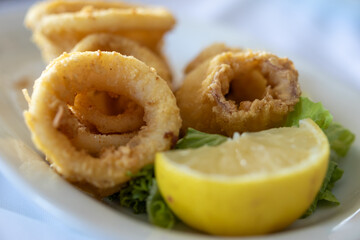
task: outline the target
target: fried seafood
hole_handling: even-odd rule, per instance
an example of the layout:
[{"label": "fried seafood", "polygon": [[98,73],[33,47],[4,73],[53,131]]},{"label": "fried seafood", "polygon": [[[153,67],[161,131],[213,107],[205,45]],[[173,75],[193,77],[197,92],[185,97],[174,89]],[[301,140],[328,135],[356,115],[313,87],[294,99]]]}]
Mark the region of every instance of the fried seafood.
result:
[{"label": "fried seafood", "polygon": [[25,18],[25,22],[27,26],[33,30],[35,29],[37,25],[41,22],[42,18],[48,15],[55,14],[66,13],[70,13],[77,12],[81,10],[86,6],[90,5],[95,8],[98,9],[121,8],[125,8],[134,7],[136,6],[121,2],[116,2],[89,0],[53,0],[51,1],[46,1],[40,2],[32,6],[31,10],[26,14]]},{"label": "fried seafood", "polygon": [[176,93],[177,100],[183,122],[182,128],[183,132],[189,127],[206,132],[224,134],[230,136],[235,132],[257,131],[280,126],[283,122],[288,112],[292,110],[294,105],[298,102],[301,91],[298,82],[298,74],[291,61],[286,58],[280,58],[272,54],[264,52],[240,51],[229,51],[217,55],[211,59],[200,64],[186,75],[183,84]]},{"label": "fried seafood", "polygon": [[163,35],[173,27],[175,20],[171,14],[165,8],[157,8],[143,7],[116,2],[94,1],[79,0],[75,1],[57,0],[38,3],[29,10],[25,19],[25,23],[33,32],[33,39],[42,51],[43,56],[48,62],[64,52],[69,52],[78,42],[89,34],[98,33],[110,33],[118,35],[134,40],[156,52],[161,53],[161,48]]},{"label": "fried seafood", "polygon": [[120,53],[123,55],[132,56],[138,59],[156,70],[159,76],[168,82],[169,86],[171,86],[171,73],[166,63],[163,59],[147,48],[132,40],[119,36],[112,34],[107,34],[102,33],[98,34],[91,34],[84,38],[79,42],[75,45],[71,52],[81,51],[95,51],[99,50],[104,51],[115,51]]},{"label": "fried seafood", "polygon": [[[102,92],[88,92],[85,94],[77,94],[72,111],[80,121],[89,127],[97,128],[95,129],[102,133],[108,133],[138,130],[143,124],[143,110],[135,103],[123,97],[109,94]],[[140,60],[149,66],[155,69],[160,77],[166,80],[171,87],[171,75],[169,69],[164,60],[148,49],[129,39],[119,36],[111,34],[91,34],[80,41],[72,50],[72,52],[94,51],[98,50],[107,51],[115,51],[125,55],[132,56]]]},{"label": "fried seafood", "polygon": [[222,43],[214,43],[207,47],[198,54],[186,67],[184,71],[186,75],[187,74],[197,67],[202,63],[212,58],[221,53],[230,51],[235,52],[243,51],[242,50],[238,48],[231,48]]},{"label": "fried seafood", "polygon": [[[32,138],[37,147],[44,152],[54,169],[70,181],[85,184],[90,184],[98,189],[111,189],[107,194],[118,190],[120,185],[129,179],[127,171],[136,172],[147,164],[152,163],[155,152],[167,150],[176,141],[181,122],[175,98],[166,82],[158,76],[154,70],[142,62],[133,57],[127,57],[115,52],[83,52],[65,53],[51,63],[36,81],[29,106],[29,110],[25,112],[25,120],[32,133]],[[112,96],[122,96],[143,108],[144,114],[144,124],[137,131],[127,132],[118,132],[111,134],[103,134],[89,129],[79,121],[70,109],[74,104],[77,95],[95,91],[105,92]]]}]

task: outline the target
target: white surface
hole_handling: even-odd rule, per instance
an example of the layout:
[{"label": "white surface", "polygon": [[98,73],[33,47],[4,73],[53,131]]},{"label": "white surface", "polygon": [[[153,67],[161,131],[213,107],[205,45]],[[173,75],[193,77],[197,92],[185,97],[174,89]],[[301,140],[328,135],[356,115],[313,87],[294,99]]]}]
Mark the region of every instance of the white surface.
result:
[{"label": "white surface", "polygon": [[[204,235],[161,230],[147,224],[142,220],[133,216],[117,212],[90,198],[75,189],[51,171],[34,149],[20,112],[26,105],[13,83],[24,77],[34,79],[39,76],[44,67],[37,49],[30,41],[30,33],[21,26],[27,4],[4,4],[0,2],[0,159],[0,239],[104,239],[104,237],[122,239],[174,239],[209,238]],[[356,120],[360,118],[360,83],[354,79],[360,79],[358,67],[360,57],[358,34],[351,24],[347,24],[349,16],[359,19],[357,14],[348,13],[348,17],[341,18],[341,10],[323,26],[330,27],[328,38],[316,31],[311,18],[315,18],[319,7],[315,4],[292,5],[288,3],[281,5],[279,0],[271,4],[261,1],[222,1],[222,5],[215,1],[190,3],[189,1],[167,3],[180,18],[178,27],[167,39],[167,53],[176,71],[176,76],[180,79],[182,67],[202,48],[213,41],[224,41],[231,45],[259,49],[267,49],[281,56],[286,55],[292,59],[300,73],[300,78],[303,89],[316,99],[323,102],[330,110],[337,120],[360,136],[360,127]],[[335,194],[342,203],[338,208],[322,209],[309,219],[296,222],[289,230],[278,234],[254,238],[259,239],[313,239],[360,239],[360,212],[360,177],[358,173],[360,169],[360,151],[359,140],[356,141],[348,156],[342,163],[345,173],[344,178],[336,185]],[[213,26],[210,22],[226,23],[226,27]],[[291,11],[296,12],[302,16],[292,16]],[[347,4],[358,6],[350,0]],[[189,16],[197,20],[189,22]],[[195,21],[208,22],[196,24]],[[286,17],[277,15],[281,12]],[[283,33],[288,29],[288,35]]]}]

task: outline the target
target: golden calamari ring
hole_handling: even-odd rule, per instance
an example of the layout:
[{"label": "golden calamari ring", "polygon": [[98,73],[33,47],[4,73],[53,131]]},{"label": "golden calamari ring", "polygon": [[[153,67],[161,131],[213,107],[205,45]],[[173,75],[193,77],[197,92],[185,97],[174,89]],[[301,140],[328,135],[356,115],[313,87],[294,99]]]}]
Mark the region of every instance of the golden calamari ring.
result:
[{"label": "golden calamari ring", "polygon": [[[139,129],[144,124],[143,119],[143,109],[138,106],[133,102],[126,101],[125,99],[118,96],[112,97],[105,93],[93,92],[89,92],[85,94],[78,94],[72,109],[75,115],[87,126],[92,125],[101,133],[108,133],[130,131],[134,131]],[[156,70],[159,76],[166,80],[170,87],[171,85],[171,75],[168,67],[163,60],[150,50],[129,39],[119,36],[111,34],[91,34],[80,41],[72,50],[72,52],[93,51],[99,50],[104,51],[115,51],[128,56],[133,56]],[[120,108],[122,108],[117,115],[115,110]],[[111,109],[106,109],[106,106],[112,106]],[[111,114],[107,114],[103,112],[114,112]],[[103,106],[99,106],[101,102]]]},{"label": "golden calamari ring", "polygon": [[176,93],[177,100],[183,122],[182,128],[183,132],[190,127],[206,132],[224,134],[230,136],[235,132],[256,131],[281,126],[288,112],[292,110],[294,105],[298,102],[301,92],[298,82],[298,74],[291,61],[286,58],[280,58],[272,54],[264,52],[240,51],[242,52],[227,52],[217,55],[210,60],[204,62],[186,75],[183,84]]},{"label": "golden calamari ring", "polygon": [[173,27],[175,23],[175,19],[170,12],[163,8],[157,7],[140,7],[136,5],[132,5],[120,3],[108,3],[101,1],[73,1],[58,0],[56,1],[49,1],[36,4],[29,10],[25,19],[26,26],[33,30],[33,39],[40,48],[45,59],[49,61],[55,58],[64,52],[68,52],[82,39],[86,36],[93,33],[110,33],[122,36],[133,40],[149,48],[155,52],[161,52],[161,48],[163,35]]},{"label": "golden calamari ring", "polygon": [[[99,52],[85,52],[65,53],[51,63],[36,81],[29,106],[29,110],[25,112],[25,120],[32,133],[32,138],[37,147],[44,152],[54,169],[67,179],[74,182],[85,182],[101,189],[115,188],[129,179],[127,171],[136,172],[144,166],[153,162],[155,153],[169,149],[176,141],[181,123],[179,112],[174,95],[164,80],[159,77],[150,67],[133,57],[127,57],[115,52]],[[145,124],[129,142],[125,145],[103,149],[98,156],[94,156],[81,149],[77,149],[66,134],[66,129],[60,129],[69,120],[64,118],[67,114],[59,114],[59,112],[71,113],[68,106],[72,106],[77,94],[94,90],[125,96],[144,108],[144,118]]]},{"label": "golden calamari ring", "polygon": [[43,17],[53,14],[68,13],[76,12],[80,11],[85,7],[90,5],[96,9],[122,8],[136,7],[136,5],[129,4],[122,2],[116,2],[93,0],[54,0],[50,1],[45,1],[39,2],[33,5],[30,9],[26,15],[25,20],[26,26],[33,30],[38,26],[41,21]]}]

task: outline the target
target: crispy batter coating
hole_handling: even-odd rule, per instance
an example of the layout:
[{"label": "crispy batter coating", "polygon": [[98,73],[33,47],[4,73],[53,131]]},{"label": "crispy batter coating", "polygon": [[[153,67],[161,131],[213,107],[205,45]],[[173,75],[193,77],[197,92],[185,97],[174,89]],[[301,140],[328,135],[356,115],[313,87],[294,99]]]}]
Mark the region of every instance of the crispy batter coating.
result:
[{"label": "crispy batter coating", "polygon": [[159,56],[146,47],[142,46],[138,43],[130,39],[125,38],[117,35],[101,33],[97,34],[91,34],[79,41],[70,52],[95,51],[99,50],[104,51],[115,51],[120,53],[123,55],[132,56],[138,59],[156,70],[159,76],[168,82],[169,86],[171,86],[171,73],[169,68],[166,62]]},{"label": "crispy batter coating", "polygon": [[240,51],[229,51],[217,55],[209,60],[205,61],[187,74],[181,87],[176,93],[176,97],[183,121],[182,131],[190,127],[209,133],[217,133],[232,136],[234,132],[257,131],[280,126],[288,113],[298,101],[301,91],[298,82],[298,74],[291,61],[286,58],[280,58],[272,54],[264,52]]},{"label": "crispy batter coating", "polygon": [[[119,131],[115,131],[111,134],[107,134],[106,132],[100,132],[95,129],[93,125],[88,124],[81,119],[77,118],[77,116],[72,113],[71,106],[68,108],[59,105],[56,114],[53,120],[53,127],[57,129],[68,137],[74,147],[78,150],[84,151],[94,156],[99,156],[104,149],[111,148],[115,148],[120,146],[125,145],[135,136],[140,128],[143,124],[136,130],[128,129],[124,129],[124,125],[120,126],[123,128],[118,127]],[[100,118],[94,115],[98,113],[93,112],[93,118]],[[78,95],[82,95],[85,93],[79,93],[75,98],[75,103]]]},{"label": "crispy batter coating", "polygon": [[229,47],[222,43],[214,43],[207,47],[198,54],[186,67],[184,71],[186,75],[187,74],[196,68],[205,61],[210,59],[221,53],[230,51],[235,52],[243,51],[239,48],[233,48]]},{"label": "crispy batter coating", "polygon": [[[127,171],[136,172],[144,166],[153,162],[155,153],[169,149],[177,137],[181,122],[175,98],[168,85],[147,65],[133,57],[127,57],[115,52],[98,52],[78,52],[67,54],[65,53],[51,63],[36,81],[29,106],[29,110],[25,112],[25,120],[32,133],[32,138],[37,147],[45,153],[53,168],[68,180],[74,182],[87,183],[108,194],[119,189],[120,185],[129,179]],[[72,113],[68,106],[73,106],[77,94],[94,90],[123,96],[135,102],[144,109],[144,125],[132,136],[121,133],[109,135],[93,132],[81,125],[77,128],[78,120]],[[101,138],[106,138],[104,147],[96,150],[96,141],[101,144]],[[88,146],[95,142],[95,148],[85,149],[81,148],[81,144]],[[107,145],[113,143],[112,147]]]},{"label": "crispy batter coating", "polygon": [[29,10],[25,19],[25,25],[33,30],[33,39],[42,51],[44,59],[50,61],[64,52],[68,52],[82,39],[88,35],[94,33],[110,33],[118,35],[134,40],[156,52],[161,52],[161,48],[163,35],[173,27],[175,20],[171,14],[163,8],[156,8],[144,7],[116,2],[93,1],[79,0],[75,1],[58,0],[43,2],[36,4]]}]

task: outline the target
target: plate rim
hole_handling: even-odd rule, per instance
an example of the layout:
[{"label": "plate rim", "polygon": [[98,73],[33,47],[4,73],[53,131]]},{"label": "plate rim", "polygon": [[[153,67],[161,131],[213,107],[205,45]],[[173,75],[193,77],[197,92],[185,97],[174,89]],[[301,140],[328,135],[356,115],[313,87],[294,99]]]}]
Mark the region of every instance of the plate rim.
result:
[{"label": "plate rim", "polygon": [[[45,197],[38,193],[39,190],[35,187],[29,184],[26,180],[22,178],[16,170],[14,166],[12,166],[8,157],[1,151],[0,154],[0,170],[3,175],[13,184],[18,187],[22,192],[26,192],[30,195],[35,195],[32,200],[38,205],[43,207],[50,212],[59,219],[62,218],[61,221],[66,222],[70,222],[75,223],[81,227],[79,228],[73,228],[78,230],[89,229],[89,226],[81,226],[85,224],[79,221],[81,219],[68,213],[59,218],[60,207],[48,202]],[[174,231],[171,231],[160,229],[148,224],[142,224],[148,234],[157,236],[158,237],[165,237],[168,239],[177,239],[177,237],[181,238],[184,236],[193,237],[204,239],[214,238],[213,236],[203,235],[195,235],[195,236],[182,233],[176,231],[177,236],[174,237]],[[293,234],[287,231],[283,232],[277,233],[271,235],[251,237],[251,239],[256,239],[257,237],[266,238],[280,239],[284,237],[288,237]],[[98,225],[93,221],[91,229],[93,231],[92,236],[104,237],[104,231],[108,231],[103,229],[100,231],[93,229],[94,225]],[[296,59],[297,65],[300,63],[300,65],[308,67],[301,59]],[[302,230],[302,232],[313,231],[318,226],[311,226],[305,231]],[[346,85],[345,84],[344,88],[348,88],[347,91],[357,91]],[[23,3],[18,6],[26,7],[30,5],[27,3]],[[330,81],[340,82],[336,79],[331,79]],[[249,239],[246,237],[240,237],[237,239]],[[222,29],[217,29],[213,31],[225,31]],[[129,236],[130,237],[137,237],[136,234]],[[329,230],[333,228],[335,225],[334,223],[330,229]],[[20,10],[16,9],[13,11],[17,12]],[[67,224],[71,229],[74,226],[70,226]],[[0,121],[3,119],[0,115]],[[323,235],[328,238],[328,235]],[[115,212],[114,209],[110,211]],[[4,16],[0,16],[1,19]],[[114,236],[108,236],[111,238]],[[332,222],[331,219],[328,221]],[[182,23],[183,25],[187,23]],[[354,143],[353,147],[356,145]],[[293,229],[292,231],[297,231]],[[85,231],[80,231],[83,233]],[[215,29],[214,27],[211,28]],[[1,139],[1,133],[0,136]]]}]

